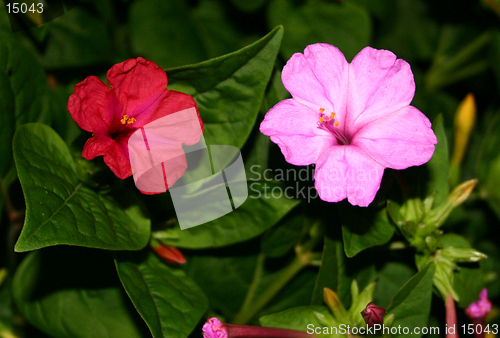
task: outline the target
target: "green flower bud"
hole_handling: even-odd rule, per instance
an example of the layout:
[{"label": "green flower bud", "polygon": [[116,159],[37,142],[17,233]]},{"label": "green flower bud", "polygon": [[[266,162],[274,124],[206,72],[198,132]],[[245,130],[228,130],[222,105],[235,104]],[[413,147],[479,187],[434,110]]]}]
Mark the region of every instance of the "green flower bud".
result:
[{"label": "green flower bud", "polygon": [[488,257],[483,253],[471,248],[465,248],[451,247],[452,246],[441,249],[441,255],[446,258],[454,262],[475,262]]},{"label": "green flower bud", "polygon": [[438,227],[442,225],[448,217],[452,210],[466,200],[476,185],[477,183],[477,179],[474,179],[464,182],[456,187],[450,194],[446,200],[438,207],[434,209],[425,215],[424,222],[427,225]]}]

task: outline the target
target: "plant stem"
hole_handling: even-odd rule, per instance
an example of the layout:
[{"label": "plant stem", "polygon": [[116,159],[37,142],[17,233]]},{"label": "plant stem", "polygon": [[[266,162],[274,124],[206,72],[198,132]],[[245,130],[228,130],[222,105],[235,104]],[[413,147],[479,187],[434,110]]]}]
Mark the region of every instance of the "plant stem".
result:
[{"label": "plant stem", "polygon": [[226,324],[226,328],[228,332],[228,337],[235,338],[257,337],[276,338],[306,338],[311,336],[307,332],[287,329],[275,328],[253,326],[239,325]]},{"label": "plant stem", "polygon": [[455,305],[454,299],[452,297],[449,293],[447,293],[446,298],[445,309],[446,307],[446,338],[457,338],[459,337],[457,331],[457,321]]},{"label": "plant stem", "polygon": [[264,254],[260,254],[258,258],[257,265],[252,283],[250,287],[244,302],[239,312],[234,318],[233,322],[237,324],[247,324],[267,303],[273,299],[276,295],[302,268],[306,266],[306,263],[298,257],[295,257],[293,261],[278,274],[273,283],[256,298],[255,293],[263,273],[263,269],[265,258]]}]

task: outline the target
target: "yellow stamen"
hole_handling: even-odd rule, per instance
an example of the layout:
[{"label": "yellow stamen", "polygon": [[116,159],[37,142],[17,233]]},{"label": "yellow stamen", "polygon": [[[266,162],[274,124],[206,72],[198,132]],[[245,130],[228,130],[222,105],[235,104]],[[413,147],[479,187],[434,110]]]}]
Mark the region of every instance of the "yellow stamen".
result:
[{"label": "yellow stamen", "polygon": [[132,118],[127,115],[123,115],[123,118],[119,121],[123,124],[131,124],[135,122],[136,120],[136,119],[132,117]]},{"label": "yellow stamen", "polygon": [[322,116],[319,120],[320,124],[321,123],[325,122],[325,120]]},{"label": "yellow stamen", "polygon": [[319,110],[322,114],[325,110],[324,108],[320,108]]},{"label": "yellow stamen", "polygon": [[337,120],[334,124],[335,128],[336,127],[340,124],[339,123]]},{"label": "yellow stamen", "polygon": [[333,119],[334,118],[336,114],[333,112],[332,112],[330,116],[330,119]]}]

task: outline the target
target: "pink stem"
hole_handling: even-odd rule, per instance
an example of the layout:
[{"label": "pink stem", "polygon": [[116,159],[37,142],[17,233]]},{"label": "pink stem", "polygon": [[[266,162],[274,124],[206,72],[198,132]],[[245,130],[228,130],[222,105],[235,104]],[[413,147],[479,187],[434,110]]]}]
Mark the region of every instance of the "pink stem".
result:
[{"label": "pink stem", "polygon": [[446,310],[446,321],[447,327],[446,334],[446,338],[457,338],[459,337],[457,331],[458,330],[457,325],[457,321],[455,305],[454,300],[451,295],[447,293],[445,306]]},{"label": "pink stem", "polygon": [[303,338],[308,337],[310,338],[316,336],[307,333],[303,331],[275,328],[242,325],[226,324],[225,325],[227,329],[228,337],[235,338],[258,338],[262,337],[275,338]]}]

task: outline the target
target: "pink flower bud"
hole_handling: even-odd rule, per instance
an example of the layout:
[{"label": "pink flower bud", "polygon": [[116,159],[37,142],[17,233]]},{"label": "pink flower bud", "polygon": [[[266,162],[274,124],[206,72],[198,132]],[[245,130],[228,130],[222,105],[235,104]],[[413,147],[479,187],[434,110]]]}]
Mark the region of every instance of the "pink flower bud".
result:
[{"label": "pink flower bud", "polygon": [[383,318],[386,312],[384,308],[377,306],[372,302],[370,302],[367,306],[361,313],[365,321],[368,326],[372,326],[376,324],[382,324],[383,322]]},{"label": "pink flower bud", "polygon": [[224,323],[220,322],[221,321],[214,317],[213,318],[209,318],[205,324],[204,324],[202,329],[204,338],[227,338],[228,336],[227,330]]}]

